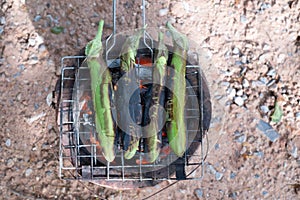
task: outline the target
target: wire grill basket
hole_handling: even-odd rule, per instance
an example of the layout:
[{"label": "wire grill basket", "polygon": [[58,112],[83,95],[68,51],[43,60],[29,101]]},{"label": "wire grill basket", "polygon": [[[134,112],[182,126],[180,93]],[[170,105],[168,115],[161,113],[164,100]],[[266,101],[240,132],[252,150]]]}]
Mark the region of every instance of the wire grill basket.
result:
[{"label": "wire grill basket", "polygon": [[[60,133],[60,161],[59,174],[62,179],[75,179],[92,181],[101,185],[117,188],[123,187],[130,188],[150,186],[164,180],[178,180],[201,179],[204,173],[203,162],[205,154],[202,139],[209,127],[211,116],[211,107],[210,96],[205,78],[199,65],[186,65],[186,73],[187,87],[186,89],[187,99],[195,99],[187,102],[185,109],[185,116],[187,124],[186,128],[187,132],[186,136],[187,144],[186,150],[184,156],[179,158],[166,146],[167,142],[162,145],[162,152],[158,160],[153,163],[145,163],[136,161],[142,161],[143,151],[136,153],[135,157],[129,161],[124,158],[123,151],[119,145],[115,161],[110,163],[106,161],[101,152],[101,148],[96,138],[96,132],[94,126],[94,116],[91,98],[89,80],[90,82],[89,70],[84,62],[85,56],[68,56],[63,58],[61,63],[62,71],[59,83],[60,86],[58,98],[58,110],[57,114]],[[151,68],[146,67],[139,63],[136,66],[141,82],[151,78]],[[117,59],[110,61],[109,68],[114,80]]]}]

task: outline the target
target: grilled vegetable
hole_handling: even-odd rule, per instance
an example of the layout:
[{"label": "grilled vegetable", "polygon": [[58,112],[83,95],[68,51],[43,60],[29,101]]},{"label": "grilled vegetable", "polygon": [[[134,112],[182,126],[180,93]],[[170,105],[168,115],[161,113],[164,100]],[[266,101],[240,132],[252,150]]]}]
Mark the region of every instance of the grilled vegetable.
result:
[{"label": "grilled vegetable", "polygon": [[114,147],[114,137],[115,139],[114,127],[111,110],[110,100],[111,84],[111,76],[102,59],[102,45],[101,41],[103,26],[104,23],[102,19],[99,23],[98,32],[95,38],[87,44],[85,51],[87,64],[90,71],[92,97],[94,106],[95,116],[95,122],[98,139],[100,140],[100,144],[102,148],[103,154],[105,158],[108,162],[112,162],[115,158]]},{"label": "grilled vegetable", "polygon": [[185,80],[186,64],[188,45],[187,38],[176,30],[170,23],[167,23],[167,27],[170,32],[172,36],[174,49],[172,58],[171,65],[174,69],[174,73],[172,79],[173,82],[172,87],[173,96],[172,97],[171,111],[170,116],[171,120],[169,126],[167,126],[167,133],[169,144],[171,148],[177,156],[181,157],[184,153],[186,148],[186,136],[185,113],[184,114],[185,104],[186,82]]},{"label": "grilled vegetable", "polygon": [[[153,71],[152,82],[154,83],[150,89],[151,96],[146,99],[148,100],[145,104],[144,117],[144,121],[148,122],[151,121],[150,125],[145,127],[145,134],[148,154],[148,162],[152,163],[156,160],[160,152],[161,146],[161,140],[162,130],[160,130],[160,123],[164,122],[165,113],[159,110],[159,107],[162,106],[163,108],[165,101],[165,90],[166,72],[166,68],[168,56],[168,51],[164,43],[163,39],[163,35],[161,32],[159,35],[159,42],[157,58],[155,64]],[[152,107],[153,109],[151,114],[149,117],[149,113],[151,100],[152,98]]]},{"label": "grilled vegetable", "polygon": [[[125,152],[124,157],[127,159],[131,159],[135,154],[139,147],[140,131],[136,129],[136,124],[139,125],[141,124],[142,114],[142,109],[140,96],[140,92],[138,91],[133,94],[131,98],[128,98],[129,93],[128,92],[129,88],[135,88],[139,90],[139,84],[135,68],[135,59],[140,40],[143,30],[142,30],[133,35],[127,38],[122,48],[121,53],[121,61],[120,74],[126,76],[122,81],[118,81],[115,95],[116,97],[117,120],[119,127],[121,126],[120,135],[122,136],[123,148]],[[129,107],[125,106],[124,99],[130,99]],[[129,109],[130,116],[127,115]]]}]

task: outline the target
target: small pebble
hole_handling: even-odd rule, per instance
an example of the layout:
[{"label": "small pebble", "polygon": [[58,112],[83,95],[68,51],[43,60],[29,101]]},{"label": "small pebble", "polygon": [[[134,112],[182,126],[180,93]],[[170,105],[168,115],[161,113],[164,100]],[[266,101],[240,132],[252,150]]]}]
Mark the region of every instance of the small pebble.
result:
[{"label": "small pebble", "polygon": [[35,121],[36,121],[45,116],[46,116],[46,113],[42,112],[42,113],[35,115],[31,117],[26,120],[29,125],[30,125]]},{"label": "small pebble", "polygon": [[47,171],[44,173],[48,176],[52,175],[53,172],[51,171]]},{"label": "small pebble", "polygon": [[244,64],[240,61],[235,61],[235,65],[240,66]]},{"label": "small pebble", "polygon": [[252,154],[260,158],[263,158],[264,154],[262,151],[258,151],[256,152],[255,152]]},{"label": "small pebble", "polygon": [[6,24],[6,20],[4,16],[3,16],[1,17],[0,18],[0,25],[5,25]]},{"label": "small pebble", "polygon": [[53,101],[53,95],[51,91],[50,94],[49,92],[46,98],[46,101],[48,106],[51,106]]},{"label": "small pebble", "polygon": [[232,192],[228,194],[228,197],[234,199],[238,198],[237,197],[237,193],[236,192]]},{"label": "small pebble", "polygon": [[263,86],[264,85],[263,82],[259,81],[251,81],[251,85],[253,88]]},{"label": "small pebble", "polygon": [[36,43],[36,40],[32,38],[29,38],[28,42],[28,46],[30,46],[34,47]]},{"label": "small pebble", "polygon": [[268,106],[262,105],[264,106],[260,106],[260,110],[265,114],[269,112],[269,110]]},{"label": "small pebble", "polygon": [[271,80],[266,84],[268,88],[269,87],[270,87],[275,84],[276,80],[273,79]]},{"label": "small pebble", "polygon": [[239,96],[234,98],[234,103],[235,103],[239,106],[243,106],[244,104],[244,99],[241,97]]},{"label": "small pebble", "polygon": [[228,88],[227,91],[228,97],[229,99],[233,99],[236,95],[236,89],[234,88]]},{"label": "small pebble", "polygon": [[39,52],[44,52],[46,50],[46,46],[43,44],[41,44],[41,46],[40,44],[38,48]]},{"label": "small pebble", "polygon": [[246,56],[242,56],[241,58],[241,62],[244,64],[247,64],[248,62],[247,57]]},{"label": "small pebble", "polygon": [[38,103],[34,103],[34,108],[36,111],[39,107],[39,104]]},{"label": "small pebble", "polygon": [[222,81],[224,82],[221,82],[221,86],[228,87],[230,86],[230,83],[226,81]]},{"label": "small pebble", "polygon": [[14,74],[13,77],[14,78],[16,78],[20,76],[21,74],[21,72],[18,72]]},{"label": "small pebble", "polygon": [[246,135],[243,134],[235,138],[235,141],[239,143],[244,143],[246,140]]},{"label": "small pebble", "polygon": [[293,145],[292,146],[292,150],[291,148],[290,154],[292,157],[296,159],[298,156],[298,150],[297,146]]},{"label": "small pebble", "polygon": [[270,141],[274,142],[278,140],[280,136],[278,133],[278,132],[275,131],[270,124],[262,120],[260,120],[258,124],[256,126],[259,130],[263,132],[269,139]]},{"label": "small pebble", "polygon": [[12,168],[14,166],[14,162],[13,159],[8,159],[7,162],[7,166],[8,168]]},{"label": "small pebble", "polygon": [[243,90],[241,89],[236,92],[236,96],[242,96],[243,94]]},{"label": "small pebble", "polygon": [[19,102],[21,100],[22,96],[21,92],[20,94],[19,92],[16,97],[16,100]]},{"label": "small pebble", "polygon": [[203,190],[199,188],[195,189],[195,194],[197,198],[202,198],[203,196]]},{"label": "small pebble", "polygon": [[255,178],[257,179],[261,177],[260,176],[259,174],[255,174],[254,177]]},{"label": "small pebble", "polygon": [[274,69],[270,69],[267,74],[267,76],[269,76],[273,78],[275,78],[276,74],[276,70]]},{"label": "small pebble", "polygon": [[11,140],[9,139],[7,139],[5,143],[6,146],[9,147],[11,146]]},{"label": "small pebble", "polygon": [[262,193],[263,195],[267,195],[269,193],[267,191],[263,191]]},{"label": "small pebble", "polygon": [[240,18],[241,23],[242,23],[246,24],[248,21],[246,16],[245,15],[241,15]]},{"label": "small pebble", "polygon": [[231,54],[232,53],[228,50],[224,55],[225,59],[226,59],[230,58]]},{"label": "small pebble", "polygon": [[266,85],[268,83],[268,79],[264,77],[260,77],[259,80],[260,81],[264,84]]},{"label": "small pebble", "polygon": [[36,17],[35,15],[34,22],[37,22],[41,20],[39,19],[43,18],[39,15],[37,15]]},{"label": "small pebble", "polygon": [[295,116],[296,118],[296,120],[300,120],[300,112],[297,112]]},{"label": "small pebble", "polygon": [[247,67],[242,67],[241,72],[240,70],[240,75],[244,75],[247,71]]},{"label": "small pebble", "polygon": [[19,67],[18,68],[22,71],[26,68],[25,67],[23,64],[21,64],[17,66]]},{"label": "small pebble", "polygon": [[240,54],[240,50],[236,47],[234,47],[234,50],[233,48],[232,52],[234,55],[239,55]]},{"label": "small pebble", "polygon": [[163,8],[165,9],[160,9],[159,12],[159,16],[164,16],[168,14],[169,10],[168,8]]},{"label": "small pebble", "polygon": [[217,150],[221,147],[220,146],[217,142],[214,147],[216,151]]},{"label": "small pebble", "polygon": [[232,172],[230,174],[230,179],[233,179],[237,176],[236,173]]},{"label": "small pebble", "polygon": [[270,46],[269,45],[265,43],[263,46],[263,50],[266,51],[270,50]]},{"label": "small pebble", "polygon": [[277,63],[280,64],[284,62],[285,60],[285,54],[280,54],[277,59]]},{"label": "small pebble", "polygon": [[215,177],[217,181],[220,181],[223,177],[223,173],[217,172],[216,171]]},{"label": "small pebble", "polygon": [[26,177],[30,176],[33,171],[32,169],[28,168],[27,170],[26,168],[25,175]]},{"label": "small pebble", "polygon": [[259,10],[262,12],[267,9],[272,7],[271,6],[269,3],[262,3]]},{"label": "small pebble", "polygon": [[208,164],[207,168],[208,166],[208,171],[212,174],[214,175],[218,172],[216,170],[212,165]]},{"label": "small pebble", "polygon": [[247,79],[243,79],[242,84],[244,88],[248,88],[250,85],[248,80]]},{"label": "small pebble", "polygon": [[266,62],[269,55],[266,53],[263,54],[259,56],[259,60],[261,63],[265,63]]}]

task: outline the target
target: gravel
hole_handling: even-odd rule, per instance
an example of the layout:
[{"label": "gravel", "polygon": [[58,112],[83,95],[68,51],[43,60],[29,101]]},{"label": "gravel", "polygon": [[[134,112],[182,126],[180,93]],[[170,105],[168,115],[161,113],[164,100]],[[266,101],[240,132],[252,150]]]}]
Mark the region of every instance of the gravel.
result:
[{"label": "gravel", "polygon": [[6,146],[9,147],[11,146],[11,140],[9,139],[7,139],[5,143]]},{"label": "gravel", "polygon": [[232,172],[230,174],[230,179],[234,179],[237,175],[236,173]]},{"label": "gravel", "polygon": [[300,112],[297,112],[295,115],[296,119],[299,120],[300,120]]},{"label": "gravel", "polygon": [[224,174],[219,172],[216,172],[215,177],[216,180],[219,181],[223,178]]},{"label": "gravel", "polygon": [[245,142],[247,138],[245,134],[240,134],[242,135],[236,136],[235,141],[239,143],[244,143]]},{"label": "gravel", "polygon": [[159,16],[162,16],[160,17],[167,15],[169,11],[169,9],[167,8],[163,8],[165,9],[160,9],[159,12]]},{"label": "gravel", "polygon": [[240,52],[239,48],[235,47],[234,48],[232,51],[233,54],[235,55],[239,55],[240,53]]},{"label": "gravel", "polygon": [[43,18],[39,15],[36,15],[34,18],[34,22],[38,22]]},{"label": "gravel", "polygon": [[29,169],[26,169],[25,174],[26,177],[28,177],[32,174],[33,170],[31,168],[27,168]]},{"label": "gravel", "polygon": [[245,15],[241,15],[240,18],[241,23],[245,24],[248,23],[247,17]]},{"label": "gravel", "polygon": [[280,136],[277,131],[274,130],[271,125],[266,122],[262,120],[259,120],[259,122],[256,127],[261,131],[263,132],[265,136],[267,136],[270,141],[274,142],[278,140]]},{"label": "gravel", "polygon": [[4,16],[3,16],[1,17],[0,18],[0,25],[5,25],[6,24],[6,20]]},{"label": "gravel", "polygon": [[260,106],[260,110],[265,114],[269,112],[270,111],[268,106],[262,105],[264,106]]},{"label": "gravel", "polygon": [[194,189],[196,190],[194,191],[197,198],[202,198],[203,196],[203,190],[199,188],[196,188],[198,189]]},{"label": "gravel", "polygon": [[234,103],[238,105],[239,106],[243,106],[244,104],[244,99],[242,97],[238,96],[234,98]]}]

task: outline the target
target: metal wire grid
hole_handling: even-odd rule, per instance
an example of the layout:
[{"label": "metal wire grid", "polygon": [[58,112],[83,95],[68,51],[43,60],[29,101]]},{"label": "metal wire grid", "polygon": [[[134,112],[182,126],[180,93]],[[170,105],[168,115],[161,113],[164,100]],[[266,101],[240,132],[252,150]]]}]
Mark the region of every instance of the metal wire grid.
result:
[{"label": "metal wire grid", "polygon": [[[61,90],[59,110],[60,144],[60,161],[59,176],[64,179],[102,180],[113,181],[142,181],[165,180],[173,180],[178,179],[177,172],[183,169],[187,172],[183,179],[201,179],[204,173],[203,161],[204,157],[204,152],[201,138],[204,132],[202,124],[203,120],[203,107],[202,72],[199,66],[186,66],[196,70],[191,73],[186,75],[198,76],[199,84],[187,86],[193,89],[198,87],[199,94],[190,94],[199,96],[200,116],[187,115],[186,118],[190,120],[200,120],[199,130],[187,130],[187,143],[198,148],[192,154],[187,150],[181,159],[176,160],[177,157],[171,152],[163,164],[156,163],[150,164],[126,164],[122,150],[115,156],[122,161],[119,165],[113,165],[108,162],[101,166],[96,162],[104,158],[101,152],[97,152],[97,145],[94,140],[88,143],[82,144],[81,140],[86,134],[90,134],[90,132],[79,131],[75,117],[79,115],[74,112],[74,106],[78,105],[78,99],[74,99],[74,84],[83,81],[89,81],[88,79],[82,78],[83,79],[76,78],[75,74],[78,69],[85,70],[89,70],[85,67],[80,65],[81,61],[86,57],[82,56],[69,56],[62,58],[61,64],[62,66],[61,83]],[[196,140],[189,135],[202,135]],[[186,108],[186,114],[193,110],[193,108]],[[72,67],[65,62],[76,63]],[[88,149],[89,154],[83,154],[82,152]],[[96,139],[96,131],[93,129],[93,135]],[[136,158],[142,159],[141,152]],[[79,111],[78,106],[75,110]],[[80,123],[84,123],[82,120]],[[156,171],[152,169],[158,169]]]}]

